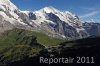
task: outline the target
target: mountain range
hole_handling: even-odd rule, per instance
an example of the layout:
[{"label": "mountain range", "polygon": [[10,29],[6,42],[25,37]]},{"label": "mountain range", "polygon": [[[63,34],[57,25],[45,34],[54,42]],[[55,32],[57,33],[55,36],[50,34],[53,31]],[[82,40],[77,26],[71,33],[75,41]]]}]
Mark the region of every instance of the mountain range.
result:
[{"label": "mountain range", "polygon": [[14,29],[15,28],[23,29],[31,31],[40,32],[41,32],[49,36],[57,38],[66,39],[76,39],[83,38],[93,35],[100,35],[100,25],[99,23],[89,22],[85,22],[81,21],[81,19],[76,15],[68,11],[61,11],[51,6],[47,7],[44,7],[44,8],[37,11],[23,11],[19,9],[9,0],[0,0],[0,31],[1,33],[5,31]]},{"label": "mountain range", "polygon": [[[100,61],[100,38],[100,23],[98,23],[92,20],[90,21],[83,21],[76,15],[68,11],[62,11],[55,8],[51,6],[45,7],[39,10],[35,11],[23,11],[18,8],[9,0],[0,0],[0,66],[32,66],[36,65],[37,66],[41,66],[42,64],[40,62],[39,57],[50,58],[70,57],[76,58],[78,57],[82,57],[81,61],[83,61],[84,62],[85,57],[87,60],[85,61],[86,62],[81,64],[92,64],[94,63],[91,63],[91,56],[93,58],[95,63],[100,63],[99,61]],[[42,65],[44,66],[67,66],[71,64],[60,64],[59,63],[55,64],[46,64],[48,63]],[[78,63],[74,63],[70,66],[76,66],[74,65]],[[87,61],[88,60],[90,60],[90,61]],[[97,66],[96,64],[95,66]]]}]

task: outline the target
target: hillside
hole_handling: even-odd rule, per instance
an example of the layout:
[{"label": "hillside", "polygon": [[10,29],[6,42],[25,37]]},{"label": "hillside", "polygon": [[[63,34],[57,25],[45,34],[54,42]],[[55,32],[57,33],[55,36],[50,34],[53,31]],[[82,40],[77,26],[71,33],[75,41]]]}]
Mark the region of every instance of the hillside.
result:
[{"label": "hillside", "polygon": [[62,42],[63,42],[63,40],[61,41],[60,39],[53,38],[46,35],[38,32],[34,32],[28,31],[21,29],[12,29],[14,30],[5,31],[4,33],[0,34],[0,65],[8,64],[9,61],[9,63],[13,62],[18,61],[23,59],[32,57],[37,56],[37,55],[41,50],[45,49],[45,47],[55,46],[61,43]]},{"label": "hillside", "polygon": [[[39,63],[39,57],[44,56],[42,57],[52,58],[66,57],[70,56],[75,57],[79,56],[94,57],[96,62],[100,61],[100,24],[97,17],[92,17],[99,14],[100,12],[100,11],[95,11],[99,9],[95,5],[96,9],[86,8],[82,8],[79,7],[86,7],[86,5],[90,6],[88,3],[86,4],[87,0],[85,3],[80,1],[71,2],[68,0],[69,2],[66,0],[67,6],[66,8],[64,4],[65,3],[58,5],[56,10],[55,6],[58,4],[58,3],[54,3],[57,4],[53,6],[54,2],[53,1],[50,3],[47,3],[46,0],[42,3],[47,4],[47,6],[45,8],[44,5],[41,5],[38,0],[33,1],[32,4],[35,5],[39,5],[43,8],[39,9],[38,6],[32,6],[31,3],[27,3],[26,1],[21,2],[26,6],[24,6],[16,0],[14,5],[12,0],[0,0],[0,66],[34,66],[32,65],[36,64],[36,66],[42,65],[40,64]],[[37,10],[35,11],[28,11],[22,10],[28,6],[29,5],[28,4],[32,7],[31,10]],[[73,8],[74,6],[75,5],[70,6],[69,4],[71,3],[72,4],[76,4],[77,6],[78,7]],[[57,66],[54,64],[49,65],[47,64],[43,64],[45,66]],[[58,65],[63,66],[67,66],[67,64],[56,64]],[[95,22],[94,20],[88,21],[91,18],[95,19]],[[64,7],[61,7],[60,5],[64,5]],[[65,11],[67,9],[72,11]],[[38,4],[36,4],[36,1],[38,1]],[[79,4],[77,5],[77,2],[81,4]],[[15,5],[19,4],[18,6],[18,7]],[[26,2],[27,5],[25,5],[25,2]],[[51,6],[48,6],[50,4],[51,4]],[[61,3],[63,2],[58,1]],[[83,6],[78,6],[80,5],[82,5]],[[98,22],[98,23],[96,22],[97,20]],[[80,8],[78,9],[76,8]],[[83,14],[83,18],[82,16]]]},{"label": "hillside", "polygon": [[61,41],[60,39],[53,38],[46,35],[42,33],[36,32],[28,31],[21,29],[15,29],[7,31],[6,31],[0,35],[0,49],[4,47],[7,47],[12,45],[12,46],[16,44],[17,45],[18,44],[19,45],[23,44],[21,45],[25,44],[23,45],[29,45],[33,42],[31,41],[37,40],[34,42],[36,42],[44,46],[54,46],[60,44],[62,42],[63,42],[63,40]]},{"label": "hillside", "polygon": [[[56,58],[63,57],[74,57],[76,58],[77,56],[81,57],[85,56],[83,57],[94,57],[95,59],[94,61],[97,63],[99,63],[100,59],[100,54],[99,50],[100,52],[99,46],[100,48],[100,40],[99,42],[100,37],[98,36],[92,36],[87,38],[70,41],[67,41],[58,45],[58,46],[48,48],[44,48],[44,47],[39,45],[38,47],[34,47],[33,45],[33,47],[29,45],[16,45],[12,47],[4,49],[1,53],[0,58],[1,56],[1,65],[6,64],[10,66],[33,66],[35,64],[39,66],[41,65],[43,65],[39,63],[39,57],[46,57],[51,58],[51,57],[55,58],[56,56]],[[63,64],[59,63],[61,64],[51,64],[51,66],[55,66],[55,65],[59,66],[63,65],[67,66],[65,65],[73,65],[76,63],[72,64]],[[50,66],[47,64],[43,64],[45,66]]]}]

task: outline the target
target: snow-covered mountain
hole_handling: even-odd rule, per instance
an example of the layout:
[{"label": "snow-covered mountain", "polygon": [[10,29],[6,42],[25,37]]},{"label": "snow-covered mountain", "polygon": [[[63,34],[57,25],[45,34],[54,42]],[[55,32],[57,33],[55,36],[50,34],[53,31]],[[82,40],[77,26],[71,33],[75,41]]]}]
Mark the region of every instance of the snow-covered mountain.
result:
[{"label": "snow-covered mountain", "polygon": [[33,29],[32,30],[35,28],[32,28],[33,26],[36,27],[38,26],[34,26],[35,24],[32,26],[30,24],[29,24],[31,21],[27,15],[21,12],[21,10],[20,10],[9,0],[0,0],[0,32],[2,32],[6,30],[9,30],[15,28],[27,29],[27,30],[31,29],[29,30]]},{"label": "snow-covered mountain", "polygon": [[59,35],[63,37],[64,38],[69,38],[67,39],[74,38],[79,38],[86,37],[88,35],[84,28],[83,29],[82,23],[78,17],[79,16],[75,16],[77,15],[70,13],[72,12],[67,11],[63,12],[54,8],[55,7],[48,6],[50,7],[46,7],[37,11],[32,12],[26,11],[21,11],[24,13],[28,15],[29,17],[33,22],[34,23],[38,25],[43,31],[48,33],[48,35],[51,35],[55,37],[55,35]]},{"label": "snow-covered mountain", "polygon": [[86,30],[84,28],[81,21],[80,21],[79,17],[74,14],[70,13],[72,12],[67,11],[63,12],[54,8],[50,6],[51,7],[46,7],[37,11],[32,12],[28,11],[22,11],[16,7],[13,3],[10,2],[10,0],[0,0],[0,31],[2,32],[6,30],[11,30],[9,29],[17,28],[29,30],[34,31],[42,32],[50,36],[60,38],[74,39],[78,38],[82,38],[88,36],[88,34]]}]

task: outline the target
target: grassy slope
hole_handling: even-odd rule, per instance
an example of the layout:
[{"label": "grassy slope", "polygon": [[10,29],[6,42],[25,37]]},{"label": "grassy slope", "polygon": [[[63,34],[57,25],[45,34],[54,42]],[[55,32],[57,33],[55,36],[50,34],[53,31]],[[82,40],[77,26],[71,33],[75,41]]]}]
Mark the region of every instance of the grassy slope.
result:
[{"label": "grassy slope", "polygon": [[50,37],[44,34],[37,32],[33,32],[19,29],[15,29],[13,30],[7,31],[0,35],[0,48],[6,47],[7,45],[7,47],[12,45],[19,44],[29,44],[31,39],[30,37],[34,36],[37,37],[37,42],[45,46],[54,46],[59,44],[64,41],[62,41],[62,40]]},{"label": "grassy slope", "polygon": [[42,33],[36,32],[32,32],[28,34],[31,34],[37,37],[37,42],[45,46],[55,46],[63,42],[63,40],[55,38],[50,37]]},{"label": "grassy slope", "polygon": [[44,49],[43,45],[44,46],[54,46],[60,44],[62,41],[59,39],[53,38],[41,33],[37,32],[28,31],[20,29],[13,29],[15,30],[10,30],[5,32],[1,34],[0,35],[0,65],[5,66],[3,65],[9,62],[13,62],[21,60],[27,58],[33,57],[37,55],[40,51]]},{"label": "grassy slope", "polygon": [[[82,56],[87,57],[93,57],[96,59],[94,60],[96,63],[100,63],[100,37],[91,37],[83,39],[82,39],[71,41],[68,42],[68,41],[61,44],[59,45],[61,46],[56,47],[52,47],[48,49],[50,50],[51,48],[51,51],[49,52],[45,50],[43,50],[38,54],[40,55],[34,58],[35,57],[31,58],[28,58],[27,60],[29,61],[25,62],[26,59],[22,60],[15,62],[14,62],[8,65],[12,66],[10,65],[15,66],[26,66],[24,65],[29,66],[34,66],[34,64],[37,66],[41,66],[41,64],[39,62],[39,56],[44,57],[50,57],[51,59],[51,55],[49,54],[55,55],[53,57],[59,58],[60,57],[71,57],[71,55],[73,59],[74,57],[77,61],[76,57],[84,57]],[[66,64],[51,64],[51,66],[69,66],[69,63],[68,65]],[[46,66],[50,66],[47,64],[43,65]],[[74,62],[72,66],[76,66],[78,65],[74,65]],[[69,44],[71,44],[70,48],[69,45]],[[20,64],[21,63],[23,64]]]},{"label": "grassy slope", "polygon": [[[38,59],[38,56],[42,56],[41,55],[45,57],[46,56],[53,52],[55,56],[55,57],[59,57],[60,56],[65,57],[69,55],[70,56],[77,56],[77,54],[80,56],[87,55],[85,56],[89,55],[93,56],[98,55],[97,58],[100,54],[96,52],[100,51],[99,49],[100,43],[100,37],[91,37],[83,39],[76,40],[72,41],[68,41],[63,43],[60,42],[62,42],[61,40],[49,37],[41,33],[34,32],[22,30],[16,29],[15,30],[4,32],[6,33],[1,34],[0,39],[0,48],[2,48],[6,46],[7,48],[2,50],[1,52],[0,50],[0,65],[4,66],[4,64],[15,63],[13,64],[19,63],[19,64],[21,63],[26,65],[27,64],[34,63],[32,62],[36,63]],[[58,47],[54,47],[54,48],[51,47],[52,52],[48,53],[50,52],[47,52],[47,50],[42,48],[42,46],[40,44],[47,46],[51,46],[58,45],[60,43],[61,43]],[[37,47],[32,47],[30,43],[33,42],[34,45],[35,43],[39,46]],[[35,38],[34,36],[38,37],[37,38],[37,42],[36,43],[36,38],[34,41],[33,39]],[[28,59],[28,60],[26,63],[26,59]],[[33,66],[35,64],[31,65]],[[37,58],[35,58],[36,56]],[[17,66],[19,66],[18,64]]]}]

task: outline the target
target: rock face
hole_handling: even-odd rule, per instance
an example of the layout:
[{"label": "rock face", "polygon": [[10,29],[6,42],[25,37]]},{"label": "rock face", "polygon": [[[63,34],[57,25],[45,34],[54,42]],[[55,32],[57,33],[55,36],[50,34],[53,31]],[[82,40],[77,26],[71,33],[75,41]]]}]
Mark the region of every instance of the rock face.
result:
[{"label": "rock face", "polygon": [[31,23],[34,23],[40,27],[43,32],[45,32],[49,35],[55,37],[59,37],[59,36],[63,38],[71,39],[74,38],[72,39],[82,38],[88,36],[87,32],[85,30],[82,25],[82,23],[79,19],[78,16],[75,15],[70,12],[66,11],[68,12],[62,12],[50,6],[51,7],[46,7],[37,11],[33,12],[25,11],[22,12],[26,14],[30,17],[29,18],[34,22]]},{"label": "rock face", "polygon": [[[22,11],[18,9],[14,4],[9,1],[11,0],[0,0],[0,32],[2,32],[6,30],[11,30],[9,29],[17,28],[29,30],[35,30],[35,28],[32,27],[38,27],[34,24],[35,25],[32,25],[29,23],[32,22],[29,17],[25,14],[21,12]],[[36,29],[36,30],[37,30],[38,29]]]},{"label": "rock face", "polygon": [[89,36],[89,34],[91,35],[98,34],[100,33],[99,28],[96,28],[97,27],[96,24],[93,26],[94,25],[90,25],[94,27],[92,28],[90,29],[94,29],[94,28],[97,30],[99,30],[95,32],[98,32],[93,34],[94,31],[90,32],[92,31],[89,31],[89,28],[86,28],[85,22],[83,25],[82,23],[79,18],[79,17],[74,14],[70,13],[72,12],[67,11],[63,12],[56,9],[50,6],[51,7],[46,7],[37,11],[32,12],[28,11],[22,11],[17,8],[14,4],[9,1],[11,0],[0,0],[0,32],[2,32],[6,30],[9,30],[14,28],[27,29],[25,30],[35,31],[42,32],[48,35],[49,36],[50,36],[58,38],[76,39],[85,37]]},{"label": "rock face", "polygon": [[89,34],[90,35],[100,35],[100,23],[95,23],[91,22],[89,23],[85,22],[84,24],[83,22],[83,26],[85,29]]}]

